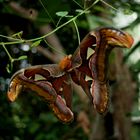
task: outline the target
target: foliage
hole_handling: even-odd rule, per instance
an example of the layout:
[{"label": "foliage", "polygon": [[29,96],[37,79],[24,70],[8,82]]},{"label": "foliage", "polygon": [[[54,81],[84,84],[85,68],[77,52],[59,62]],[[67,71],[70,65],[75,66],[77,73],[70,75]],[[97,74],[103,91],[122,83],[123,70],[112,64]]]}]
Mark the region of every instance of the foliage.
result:
[{"label": "foliage", "polygon": [[[137,18],[132,22],[122,28],[135,35],[139,25],[140,19],[140,4],[138,1],[130,0],[122,1],[110,0],[106,1],[102,0],[76,0],[69,1],[67,0],[61,0],[57,1],[51,0],[42,0],[36,1],[18,0],[14,1],[0,0],[0,16],[1,20],[0,27],[1,32],[0,35],[0,104],[0,139],[5,140],[18,140],[26,139],[45,140],[43,139],[52,140],[58,139],[65,140],[65,139],[72,140],[79,140],[92,139],[92,133],[87,133],[77,118],[81,111],[85,111],[89,120],[90,120],[91,124],[99,124],[96,114],[89,105],[86,104],[80,99],[78,94],[74,93],[73,108],[75,115],[75,120],[70,124],[64,124],[58,121],[56,117],[50,111],[45,102],[28,92],[24,92],[20,99],[14,103],[10,103],[7,99],[6,94],[9,81],[14,72],[24,67],[31,65],[55,63],[59,60],[58,51],[62,57],[66,51],[67,54],[73,53],[82,38],[92,29],[102,26],[118,26],[113,22],[114,16],[115,18],[120,11],[124,14],[131,15],[135,13],[137,14]],[[136,93],[134,97],[134,105],[132,111],[128,113],[138,117],[140,114],[138,108],[138,100],[140,101],[139,89],[140,85],[140,80],[139,76],[140,72],[140,58],[135,58],[136,51],[138,54],[140,43],[136,36],[134,47],[129,52],[125,51],[123,59],[125,64],[129,66],[136,90]],[[131,131],[132,139],[135,140],[139,139],[139,123],[132,122],[132,127]],[[55,33],[61,42],[62,46],[64,46],[62,50],[50,42],[47,38],[53,35]],[[54,29],[43,33],[41,28],[48,25]],[[52,56],[56,56],[56,59],[43,54],[43,52],[49,52]],[[114,56],[110,62],[115,63]],[[90,127],[90,132],[94,131],[91,125]],[[40,46],[45,49],[41,52],[40,50]],[[18,8],[18,3],[22,7]],[[103,136],[103,131],[99,133]],[[120,22],[119,19],[117,25]]]}]

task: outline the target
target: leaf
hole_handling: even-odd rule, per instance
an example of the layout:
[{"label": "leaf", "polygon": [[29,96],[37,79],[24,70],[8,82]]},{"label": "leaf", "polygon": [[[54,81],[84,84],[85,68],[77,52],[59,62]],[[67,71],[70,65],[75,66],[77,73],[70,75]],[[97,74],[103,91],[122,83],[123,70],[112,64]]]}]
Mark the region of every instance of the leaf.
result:
[{"label": "leaf", "polygon": [[7,64],[6,69],[8,73],[11,73],[10,66],[11,65]]},{"label": "leaf", "polygon": [[31,48],[36,47],[39,45],[42,40],[38,40],[34,42],[31,46]]},{"label": "leaf", "polygon": [[7,64],[6,69],[8,73],[11,73],[13,69],[13,64],[14,60],[13,58],[10,62],[10,63]]},{"label": "leaf", "polygon": [[75,11],[80,13],[84,11],[85,10],[79,9],[75,9],[77,10]]},{"label": "leaf", "polygon": [[68,15],[68,12],[66,11],[60,11],[55,13],[57,14],[55,15],[62,17],[64,17]]},{"label": "leaf", "polygon": [[84,12],[85,13],[89,13],[91,11],[87,10],[89,11],[85,11],[81,9],[76,9],[76,12],[80,13]]},{"label": "leaf", "polygon": [[25,55],[21,56],[16,60],[22,60],[27,59],[27,56]]},{"label": "leaf", "polygon": [[19,31],[21,32],[18,32],[12,35],[12,37],[14,37],[18,36],[19,37],[20,36],[21,37],[23,33],[23,31]]}]

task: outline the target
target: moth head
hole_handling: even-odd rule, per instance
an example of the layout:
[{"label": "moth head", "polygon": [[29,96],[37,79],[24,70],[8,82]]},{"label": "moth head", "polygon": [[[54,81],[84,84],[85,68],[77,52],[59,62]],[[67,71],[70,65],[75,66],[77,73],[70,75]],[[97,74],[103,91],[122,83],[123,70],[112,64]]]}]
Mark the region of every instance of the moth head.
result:
[{"label": "moth head", "polygon": [[71,63],[72,59],[72,55],[69,55],[65,57],[60,61],[59,65],[60,69],[66,71],[70,69],[72,65],[72,61]]}]

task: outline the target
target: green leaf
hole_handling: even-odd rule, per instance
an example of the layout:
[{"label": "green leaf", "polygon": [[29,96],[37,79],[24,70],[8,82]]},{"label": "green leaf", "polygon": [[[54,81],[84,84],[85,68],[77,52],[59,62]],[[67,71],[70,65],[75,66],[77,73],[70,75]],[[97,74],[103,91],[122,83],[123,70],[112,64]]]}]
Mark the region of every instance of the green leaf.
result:
[{"label": "green leaf", "polygon": [[11,73],[13,69],[13,62],[11,62],[7,64],[6,69],[8,73]]},{"label": "green leaf", "polygon": [[75,11],[80,13],[84,11],[85,10],[79,9],[75,9],[77,10]]},{"label": "green leaf", "polygon": [[57,14],[55,15],[62,17],[64,17],[68,15],[68,11],[60,11],[55,13]]},{"label": "green leaf", "polygon": [[16,59],[18,60],[22,60],[27,59],[27,56],[26,55],[22,55],[24,56],[20,56],[20,57]]},{"label": "green leaf", "polygon": [[89,11],[85,11],[81,9],[76,9],[76,12],[81,13],[83,12],[87,14],[88,13],[91,11],[87,10]]},{"label": "green leaf", "polygon": [[24,31],[19,31],[21,32],[18,32],[12,35],[12,37],[18,36],[22,36],[23,32]]},{"label": "green leaf", "polygon": [[36,47],[39,45],[42,40],[39,40],[35,41],[33,44],[32,42],[31,48]]},{"label": "green leaf", "polygon": [[10,66],[11,65],[7,64],[6,69],[8,73],[11,73]]}]

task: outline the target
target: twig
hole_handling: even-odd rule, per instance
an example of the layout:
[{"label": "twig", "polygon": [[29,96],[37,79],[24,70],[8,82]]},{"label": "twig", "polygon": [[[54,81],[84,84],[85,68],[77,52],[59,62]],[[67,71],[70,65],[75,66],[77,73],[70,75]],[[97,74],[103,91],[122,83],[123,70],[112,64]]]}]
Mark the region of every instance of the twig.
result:
[{"label": "twig", "polygon": [[[61,44],[58,38],[54,32],[53,34],[47,37],[45,37],[45,38],[53,48],[54,48],[53,52],[55,56],[56,54],[58,61],[64,57],[65,53],[65,52],[62,45]],[[39,32],[40,30],[40,33],[44,35],[45,34],[53,31],[53,30],[50,25],[45,25],[41,27],[40,26]],[[54,50],[58,50],[56,51],[54,51]],[[58,53],[59,52],[61,53]]]},{"label": "twig", "polygon": [[58,63],[59,61],[59,59],[56,54],[55,56],[54,53],[49,51],[47,48],[44,48],[40,46],[39,46],[35,49],[37,49],[37,51],[43,55],[54,63]]},{"label": "twig", "polygon": [[[38,14],[38,12],[36,10],[32,9],[26,9],[17,3],[13,1],[9,3],[9,6],[16,12],[22,16],[31,20],[35,20]],[[32,10],[32,14],[30,13]]]}]

